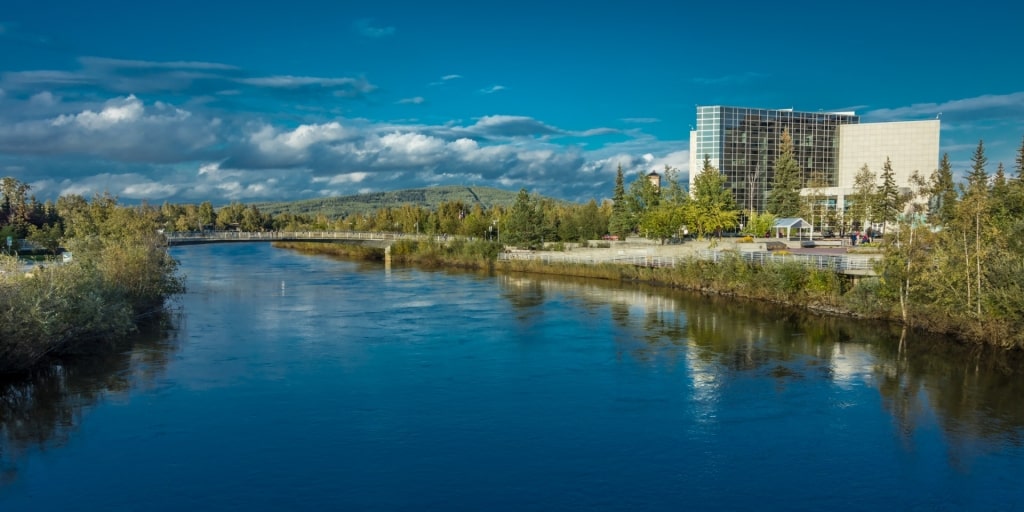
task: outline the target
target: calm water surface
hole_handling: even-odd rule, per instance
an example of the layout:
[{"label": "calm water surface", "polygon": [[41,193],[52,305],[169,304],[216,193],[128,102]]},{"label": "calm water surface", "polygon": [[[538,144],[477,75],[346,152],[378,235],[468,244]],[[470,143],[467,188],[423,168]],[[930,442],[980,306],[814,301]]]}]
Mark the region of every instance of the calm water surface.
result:
[{"label": "calm water surface", "polygon": [[247,510],[1024,510],[1024,373],[1020,360],[956,347],[940,340],[910,336],[907,351],[898,351],[898,333],[874,324],[811,318],[781,310],[638,287],[517,275],[491,276],[354,263],[301,255],[256,243],[176,248],[189,287],[168,327],[143,333],[129,351],[55,368],[31,381],[5,385],[0,406],[0,511]]}]

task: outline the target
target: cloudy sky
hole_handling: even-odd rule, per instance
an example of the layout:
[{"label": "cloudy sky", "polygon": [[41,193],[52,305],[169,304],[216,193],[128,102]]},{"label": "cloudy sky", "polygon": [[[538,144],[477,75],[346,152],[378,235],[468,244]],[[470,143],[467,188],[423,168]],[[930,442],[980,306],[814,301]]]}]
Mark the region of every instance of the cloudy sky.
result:
[{"label": "cloudy sky", "polygon": [[220,2],[185,0],[170,3],[57,0],[49,2],[9,2],[0,12],[0,174],[26,181],[41,200],[67,193],[111,192],[125,201],[175,202],[285,200],[446,184],[490,186],[577,200],[609,197],[618,164],[631,173],[670,166],[688,172],[688,135],[698,104],[858,112],[864,122],[942,118],[942,146],[962,173],[979,139],[984,139],[992,173],[1000,160],[1010,169],[1024,134],[1024,72],[1019,64],[1024,44],[1019,28],[1024,6],[1015,2],[929,3],[927,9],[874,0],[837,4],[799,0],[788,2],[569,2],[522,0],[514,2],[412,1],[248,1],[242,9]]}]

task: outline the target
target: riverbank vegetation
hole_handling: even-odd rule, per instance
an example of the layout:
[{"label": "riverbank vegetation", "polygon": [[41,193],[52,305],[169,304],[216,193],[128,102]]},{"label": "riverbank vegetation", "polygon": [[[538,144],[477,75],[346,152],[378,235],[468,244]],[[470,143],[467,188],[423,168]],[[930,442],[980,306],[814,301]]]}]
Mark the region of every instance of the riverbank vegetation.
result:
[{"label": "riverbank vegetation", "polygon": [[[121,206],[110,195],[98,195],[91,202],[80,196],[64,196],[44,208],[45,215],[35,215],[34,200],[25,199],[28,186],[4,188],[1,214],[4,228],[16,235],[48,232],[67,253],[69,261],[63,258],[40,261],[28,268],[12,253],[0,255],[0,324],[4,328],[0,340],[0,375],[26,371],[48,359],[90,350],[97,344],[107,344],[134,330],[138,322],[161,311],[167,298],[183,289],[182,279],[176,274],[176,262],[168,255],[166,241],[156,226],[156,211],[150,208]],[[20,195],[9,195],[10,190],[21,191]],[[15,182],[6,177],[4,184]]]},{"label": "riverbank vegetation", "polygon": [[393,247],[392,261],[487,267],[501,248],[540,250],[558,245],[639,236],[665,243],[695,237],[722,237],[725,232],[761,237],[770,232],[775,218],[799,216],[809,220],[821,234],[872,233],[878,238],[869,245],[878,249],[877,277],[853,281],[843,276],[830,277],[804,268],[745,266],[729,259],[719,263],[695,262],[683,264],[674,271],[618,267],[614,270],[593,268],[571,270],[546,263],[502,263],[503,267],[586,274],[595,273],[618,279],[648,280],[706,291],[797,303],[858,315],[890,319],[910,326],[957,334],[963,338],[1006,347],[1024,346],[1024,142],[1014,163],[1014,172],[1007,172],[1002,163],[990,175],[981,141],[963,183],[957,183],[947,154],[934,171],[922,170],[908,183],[895,183],[899,162],[866,162],[857,176],[845,210],[836,210],[825,193],[829,180],[819,172],[801,173],[793,158],[793,142],[784,134],[766,212],[747,211],[733,201],[726,178],[705,158],[690,191],[681,185],[677,170],[667,167],[660,173],[639,173],[628,186],[620,167],[610,199],[579,204],[560,202],[521,190],[511,204],[485,206],[479,201],[445,200],[433,207],[409,203],[332,217],[319,213],[269,215],[252,205],[233,203],[215,210],[211,205],[162,205],[157,220],[167,230],[235,229],[244,231],[355,230],[434,235],[434,242],[403,242]]}]

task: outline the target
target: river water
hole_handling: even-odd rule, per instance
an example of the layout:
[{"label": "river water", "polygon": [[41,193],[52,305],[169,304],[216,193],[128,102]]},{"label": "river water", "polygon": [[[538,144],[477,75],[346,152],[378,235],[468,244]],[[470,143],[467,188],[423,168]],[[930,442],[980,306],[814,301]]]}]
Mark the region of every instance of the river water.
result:
[{"label": "river water", "polygon": [[141,332],[134,345],[116,353],[56,367],[34,379],[5,385],[0,410],[0,510],[151,511],[210,510],[1024,510],[1024,370],[1020,359],[954,345],[946,340],[910,335],[903,351],[890,327],[631,285],[530,276],[436,271],[341,261],[246,243],[175,248],[188,288],[165,326]]}]

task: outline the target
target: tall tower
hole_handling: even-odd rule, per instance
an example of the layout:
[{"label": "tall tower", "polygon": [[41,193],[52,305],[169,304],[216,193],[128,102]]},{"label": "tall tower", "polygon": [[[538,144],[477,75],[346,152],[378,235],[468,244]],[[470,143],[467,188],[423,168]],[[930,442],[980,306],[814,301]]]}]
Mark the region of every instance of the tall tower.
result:
[{"label": "tall tower", "polygon": [[661,178],[660,174],[655,171],[651,171],[646,177],[651,184],[656,188],[660,189],[661,182]]}]

